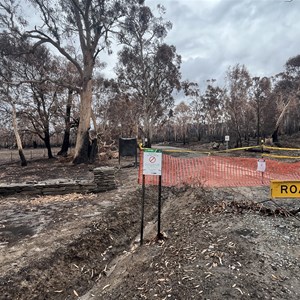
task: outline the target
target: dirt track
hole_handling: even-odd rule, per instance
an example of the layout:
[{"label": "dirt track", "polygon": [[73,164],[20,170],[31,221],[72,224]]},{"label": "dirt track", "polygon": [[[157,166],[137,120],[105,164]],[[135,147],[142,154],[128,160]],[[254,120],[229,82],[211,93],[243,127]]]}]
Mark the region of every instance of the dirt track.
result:
[{"label": "dirt track", "polygon": [[[0,258],[1,262],[0,299],[251,299],[299,299],[300,295],[300,234],[300,214],[291,216],[286,211],[294,211],[300,206],[293,200],[279,203],[287,209],[278,209],[272,202],[266,201],[259,206],[251,202],[268,200],[268,187],[259,188],[219,189],[205,190],[201,188],[163,189],[163,203],[162,228],[168,238],[160,243],[155,242],[156,230],[156,189],[147,188],[146,207],[147,216],[146,243],[141,247],[133,241],[139,237],[141,188],[136,183],[137,169],[127,168],[116,173],[118,181],[118,190],[96,195],[75,195],[31,198],[21,197],[2,198],[0,206]],[[69,167],[56,161],[51,163],[48,176],[58,176],[59,172],[71,176]],[[22,170],[24,178],[34,176],[34,170],[47,167],[43,162],[36,162]],[[72,168],[73,176],[88,177],[91,166]],[[18,166],[12,166],[2,173],[2,179],[17,176]]]}]

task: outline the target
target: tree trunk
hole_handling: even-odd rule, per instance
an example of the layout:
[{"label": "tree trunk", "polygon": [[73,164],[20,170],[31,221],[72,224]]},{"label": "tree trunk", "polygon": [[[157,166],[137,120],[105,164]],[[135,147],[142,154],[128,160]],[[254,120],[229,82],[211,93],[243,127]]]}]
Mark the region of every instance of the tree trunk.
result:
[{"label": "tree trunk", "polygon": [[93,109],[91,109],[91,117],[94,129],[96,134],[97,134],[97,128],[96,117],[94,113]]},{"label": "tree trunk", "polygon": [[272,135],[273,143],[277,143],[279,142],[278,135],[279,128],[281,124],[285,114],[286,113],[288,108],[292,102],[292,97],[284,106],[277,120],[275,127],[275,129]]},{"label": "tree trunk", "polygon": [[76,141],[75,152],[73,162],[74,164],[87,163],[89,162],[89,134],[91,114],[92,94],[92,82],[90,78],[87,83],[83,87],[83,89],[80,94],[81,101],[80,102],[80,117]]},{"label": "tree trunk", "polygon": [[19,156],[21,161],[21,166],[27,166],[27,162],[24,154],[23,149],[18,149]]},{"label": "tree trunk", "polygon": [[147,148],[151,148],[152,144],[152,137],[150,131],[147,131],[146,134],[147,142],[145,146]]},{"label": "tree trunk", "polygon": [[199,143],[201,139],[201,129],[200,124],[197,124],[197,139]]},{"label": "tree trunk", "polygon": [[258,106],[257,111],[257,145],[260,145],[260,110],[259,105],[261,104],[257,103]]},{"label": "tree trunk", "polygon": [[183,131],[183,145],[186,145],[186,141],[187,131],[185,127],[185,125],[182,126],[184,126]]},{"label": "tree trunk", "polygon": [[237,123],[236,121],[236,129],[235,127],[237,136],[236,141],[236,147],[242,147],[242,137],[240,132],[239,127]]},{"label": "tree trunk", "polygon": [[70,144],[70,128],[68,127],[66,127],[64,134],[64,136],[62,145],[61,150],[56,154],[59,156],[61,156],[66,157],[68,153],[68,151]]},{"label": "tree trunk", "polygon": [[44,142],[47,149],[48,154],[48,158],[50,159],[54,157],[53,156],[51,148],[50,137],[49,130],[45,130],[44,133]]},{"label": "tree trunk", "polygon": [[89,145],[89,154],[88,152],[89,159],[89,163],[94,163],[97,157],[98,149],[97,138],[94,138]]},{"label": "tree trunk", "polygon": [[147,138],[147,142],[145,143],[145,147],[147,148],[151,148],[152,142],[152,136],[151,127],[151,123],[148,116],[146,116],[145,121],[145,128],[144,133],[145,131],[145,137]]},{"label": "tree trunk", "polygon": [[72,102],[72,95],[73,91],[71,90],[69,90],[68,98],[66,107],[65,122],[65,128],[63,141],[61,149],[56,155],[67,156],[68,151],[70,143],[70,137],[71,121],[70,121]]},{"label": "tree trunk", "polygon": [[21,166],[27,166],[27,162],[25,156],[23,152],[23,149],[21,139],[18,131],[17,120],[16,111],[14,103],[12,103],[12,120],[14,132],[18,149],[19,156],[21,161]]},{"label": "tree trunk", "polygon": [[274,143],[278,143],[279,142],[278,135],[279,126],[277,126],[272,135],[272,142]]}]

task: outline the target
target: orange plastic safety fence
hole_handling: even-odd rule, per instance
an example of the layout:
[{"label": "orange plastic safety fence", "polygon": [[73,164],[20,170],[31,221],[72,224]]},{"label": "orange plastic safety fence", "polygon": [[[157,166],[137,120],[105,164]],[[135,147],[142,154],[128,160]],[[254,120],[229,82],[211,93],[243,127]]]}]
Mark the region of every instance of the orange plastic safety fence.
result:
[{"label": "orange plastic safety fence", "polygon": [[[165,154],[163,154],[162,165],[162,186],[202,185],[208,187],[225,187],[252,186],[269,185],[271,180],[300,180],[300,162],[293,163],[281,162],[269,159],[265,159],[266,163],[266,169],[262,177],[262,172],[257,171],[257,158],[251,158],[227,157],[210,156],[191,158],[180,158]],[[151,176],[147,175],[145,178],[145,184],[150,185],[158,185],[158,176]],[[139,183],[142,183],[143,152],[141,152],[140,158],[139,179]]]}]

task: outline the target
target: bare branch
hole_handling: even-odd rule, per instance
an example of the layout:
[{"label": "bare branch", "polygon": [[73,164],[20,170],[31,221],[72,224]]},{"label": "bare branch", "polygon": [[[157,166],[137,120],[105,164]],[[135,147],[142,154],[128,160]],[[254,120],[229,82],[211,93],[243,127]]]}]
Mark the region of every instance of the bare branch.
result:
[{"label": "bare branch", "polygon": [[51,44],[64,56],[72,63],[73,63],[76,68],[80,74],[81,78],[83,76],[83,72],[82,68],[78,62],[62,47],[61,47],[59,43],[56,42],[50,37],[44,33],[36,29],[34,30],[25,32],[25,36],[28,37],[35,39],[36,39],[40,40],[33,45],[33,50],[37,48],[39,46],[43,44],[49,43]]}]

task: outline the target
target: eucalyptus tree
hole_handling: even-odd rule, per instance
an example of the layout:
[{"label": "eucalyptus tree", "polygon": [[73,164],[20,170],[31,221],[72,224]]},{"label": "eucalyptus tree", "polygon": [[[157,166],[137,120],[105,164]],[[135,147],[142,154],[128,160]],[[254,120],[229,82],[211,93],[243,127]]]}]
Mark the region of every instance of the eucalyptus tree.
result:
[{"label": "eucalyptus tree", "polygon": [[188,105],[183,101],[181,101],[177,106],[176,104],[174,111],[175,125],[179,130],[182,141],[184,145],[185,145],[188,140],[189,136],[188,135],[188,128],[192,121],[192,117],[191,110],[190,106]]},{"label": "eucalyptus tree", "polygon": [[0,56],[0,91],[1,117],[5,119],[5,114],[11,122],[20,159],[21,161],[21,166],[27,166],[27,161],[23,149],[22,141],[20,136],[18,122],[18,113],[17,108],[23,91],[17,87],[15,83],[18,78],[16,72],[19,68],[18,61],[13,57],[6,54],[13,52],[11,50],[17,46],[16,40],[10,36],[5,33],[1,32],[0,35],[0,49],[1,47]]},{"label": "eucalyptus tree", "polygon": [[[2,15],[6,16],[6,20],[14,20],[14,25],[9,27],[11,31],[17,31],[20,36],[35,42],[33,49],[43,44],[49,45],[70,61],[75,67],[78,73],[78,86],[80,97],[80,110],[79,123],[75,150],[74,163],[81,163],[89,161],[89,134],[90,122],[92,111],[92,87],[94,68],[100,53],[106,50],[111,52],[111,38],[117,29],[116,27],[119,21],[126,15],[132,4],[144,2],[140,0],[58,0],[54,1],[50,0],[27,0],[26,2],[32,4],[39,19],[35,26],[30,26],[29,21],[25,28],[20,25],[20,14],[16,16],[16,6],[13,0],[3,0],[3,10]],[[19,26],[14,26],[18,23]]]},{"label": "eucalyptus tree", "polygon": [[[267,128],[271,121],[272,116],[268,112],[268,110],[271,110],[271,88],[272,88],[270,79],[266,77],[261,78],[259,77],[253,77],[251,86],[250,90],[251,96],[251,103],[255,112],[256,126],[256,131],[257,145],[259,145],[261,137],[267,134]],[[266,119],[269,118],[269,120]]]},{"label": "eucalyptus tree", "polygon": [[68,89],[67,91],[67,95],[63,97],[67,98],[66,99],[65,104],[65,109],[64,113],[59,105],[58,108],[58,112],[60,111],[61,115],[63,115],[64,123],[62,127],[59,122],[57,127],[56,125],[56,127],[59,132],[62,132],[59,129],[63,127],[63,133],[64,131],[63,138],[61,148],[57,154],[59,156],[67,156],[68,154],[69,149],[70,145],[71,129],[73,128],[77,128],[79,123],[79,118],[73,113],[72,115],[72,108],[74,112],[74,99],[75,93],[72,89]]},{"label": "eucalyptus tree", "polygon": [[[273,93],[273,97],[276,102],[276,109],[275,111],[276,121],[272,136],[274,142],[278,142],[278,132],[285,118],[288,124],[289,123],[293,122],[296,129],[299,129],[298,120],[300,116],[299,106],[300,94],[300,55],[288,59],[286,63],[284,72],[277,74],[275,78]],[[293,118],[289,117],[293,115]]]},{"label": "eucalyptus tree", "polygon": [[197,140],[200,141],[201,139],[201,127],[203,126],[205,117],[203,100],[200,89],[197,83],[187,81],[183,81],[185,82],[182,82],[182,87],[186,96],[191,100],[190,105],[190,112],[191,110],[193,124],[195,125],[196,130]]},{"label": "eucalyptus tree", "polygon": [[225,90],[224,90],[218,86],[214,86],[213,84],[208,84],[204,93],[201,98],[203,105],[203,113],[204,123],[207,124],[208,130],[208,135],[212,136],[223,135],[223,132],[218,131],[219,127],[223,128],[223,124],[225,120],[224,116],[225,100],[226,99],[225,94]]},{"label": "eucalyptus tree", "polygon": [[21,166],[27,166],[27,161],[24,153],[23,148],[21,137],[19,131],[17,111],[16,105],[17,106],[18,99],[20,96],[20,90],[14,88],[10,86],[10,84],[2,82],[0,81],[0,96],[1,108],[3,109],[0,109],[1,117],[3,118],[5,114],[9,115],[11,118],[11,122],[12,126],[19,155],[21,163]]},{"label": "eucalyptus tree", "polygon": [[140,120],[145,136],[148,142],[146,146],[151,146],[152,134],[152,127],[159,118],[163,116],[164,112],[170,109],[174,102],[173,91],[180,88],[180,71],[181,57],[177,54],[174,46],[168,45],[163,42],[172,26],[170,22],[164,21],[163,16],[165,12],[163,6],[158,6],[159,12],[159,17],[154,16],[150,8],[144,5],[132,6],[122,25],[122,29],[119,34],[119,42],[125,45],[119,53],[119,59],[116,71],[121,91],[131,99],[137,102],[141,112]]},{"label": "eucalyptus tree", "polygon": [[139,127],[138,121],[141,114],[136,99],[133,99],[123,94],[116,94],[114,98],[112,98],[108,106],[108,118],[110,126],[112,130],[112,136],[117,137],[117,136],[128,137],[134,137],[138,136],[138,125]]},{"label": "eucalyptus tree", "polygon": [[227,89],[227,97],[225,106],[229,117],[229,125],[235,136],[236,140],[236,146],[242,146],[242,137],[246,135],[247,136],[249,132],[249,123],[251,119],[251,110],[249,104],[249,89],[251,85],[251,78],[249,73],[245,66],[237,64],[236,66],[230,67],[227,72],[227,80],[228,84]]},{"label": "eucalyptus tree", "polygon": [[100,143],[111,142],[112,136],[114,132],[118,131],[120,119],[121,118],[120,114],[116,111],[111,112],[111,108],[115,106],[118,107],[119,105],[121,111],[126,111],[122,105],[122,103],[118,103],[117,98],[118,90],[118,86],[115,80],[112,79],[108,80],[99,75],[95,80],[94,87],[94,93],[93,97],[95,98],[94,105],[94,111],[97,122],[96,128]]},{"label": "eucalyptus tree", "polygon": [[48,152],[48,158],[53,158],[50,139],[53,125],[52,121],[56,118],[57,108],[59,105],[59,99],[60,95],[63,91],[63,88],[51,81],[51,78],[55,78],[58,73],[59,64],[51,54],[47,48],[40,46],[35,52],[19,57],[18,69],[14,71],[18,76],[20,85],[22,83],[23,93],[19,103],[22,107],[20,115],[27,120],[26,125],[24,125],[29,132],[36,135],[44,142]]},{"label": "eucalyptus tree", "polygon": [[[32,45],[27,42],[5,32],[0,32],[1,58],[1,69],[0,73],[2,83],[9,87],[6,91],[14,94],[13,99],[15,107],[12,111],[16,110],[20,120],[23,120],[23,130],[39,137],[44,142],[47,149],[49,158],[53,157],[50,140],[51,132],[55,128],[59,127],[60,119],[70,119],[70,116],[67,115],[71,105],[69,96],[67,99],[67,112],[61,113],[61,107],[66,102],[63,98],[64,91],[71,88],[74,81],[72,69],[72,65],[65,63],[62,58],[54,57],[45,46],[41,45],[33,52],[30,51]],[[66,127],[64,143],[66,139]]]},{"label": "eucalyptus tree", "polygon": [[296,56],[289,58],[285,64],[286,72],[293,85],[293,91],[291,96],[293,99],[292,104],[290,108],[289,120],[287,120],[288,132],[291,129],[295,131],[299,131],[299,123],[298,121],[300,117],[300,63],[300,55],[296,55]]},{"label": "eucalyptus tree", "polygon": [[[59,156],[67,156],[69,151],[71,134],[71,129],[77,129],[79,124],[79,107],[77,99],[79,91],[76,87],[77,73],[75,67],[67,60],[63,58],[59,58],[58,61],[59,67],[55,70],[57,70],[57,78],[54,82],[58,85],[62,86],[65,91],[61,96],[61,98],[57,107],[56,124],[55,128],[59,133],[63,132],[63,138],[61,148],[57,154]],[[64,124],[60,123],[63,119]]]}]

